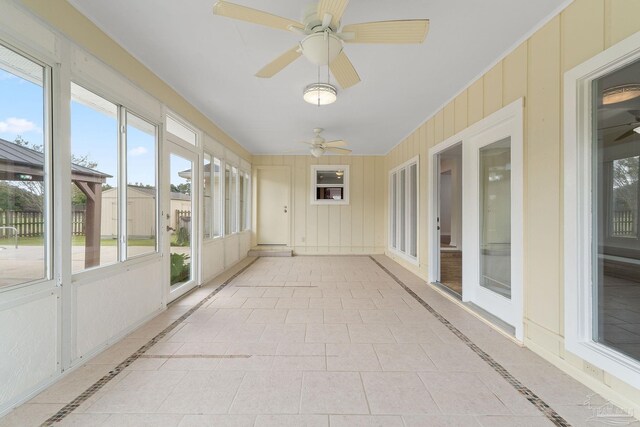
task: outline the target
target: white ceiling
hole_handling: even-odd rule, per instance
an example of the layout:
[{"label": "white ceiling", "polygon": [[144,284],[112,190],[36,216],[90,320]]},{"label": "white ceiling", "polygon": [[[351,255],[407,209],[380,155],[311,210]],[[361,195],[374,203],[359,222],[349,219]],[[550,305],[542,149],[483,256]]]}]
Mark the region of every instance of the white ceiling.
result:
[{"label": "white ceiling", "polygon": [[[296,142],[311,138],[313,127],[324,127],[326,139],[346,139],[356,155],[385,154],[463,88],[561,6],[567,0],[351,0],[343,19],[343,24],[395,19],[430,18],[430,31],[423,45],[389,45],[345,44],[345,50],[361,77],[362,83],[339,93],[336,104],[320,107],[307,104],[302,100],[302,88],[317,80],[317,69],[303,57],[269,80],[253,77],[258,70],[299,41],[299,35],[212,15],[213,0],[174,1],[170,0],[68,0],[80,11],[199,109],[246,149],[255,154],[288,152],[305,146]],[[297,0],[233,0],[237,3],[300,21],[308,3]]]}]

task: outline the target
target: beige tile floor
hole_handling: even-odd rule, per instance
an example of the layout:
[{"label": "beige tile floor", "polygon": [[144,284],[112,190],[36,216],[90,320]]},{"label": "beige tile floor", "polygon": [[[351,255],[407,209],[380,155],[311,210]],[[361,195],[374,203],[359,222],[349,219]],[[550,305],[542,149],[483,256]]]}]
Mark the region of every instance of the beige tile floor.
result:
[{"label": "beige tile floor", "polygon": [[[219,293],[207,302],[146,353],[64,419],[59,425],[92,426],[510,426],[544,426],[553,424],[495,371],[369,258],[364,257],[320,257],[260,258]],[[375,258],[574,426],[606,425],[603,419],[594,418],[594,410],[607,402],[526,349],[522,349],[458,307],[384,256]],[[167,310],[0,421],[0,427],[39,425],[219,286],[232,271],[170,306]]]}]

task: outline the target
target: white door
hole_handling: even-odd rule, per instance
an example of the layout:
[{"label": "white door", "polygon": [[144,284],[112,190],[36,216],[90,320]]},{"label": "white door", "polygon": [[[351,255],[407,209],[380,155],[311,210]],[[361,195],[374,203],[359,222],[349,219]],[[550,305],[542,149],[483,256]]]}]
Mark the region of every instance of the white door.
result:
[{"label": "white door", "polygon": [[290,223],[290,169],[287,167],[259,167],[256,172],[257,176],[257,243],[263,245],[289,245]]},{"label": "white door", "polygon": [[196,267],[197,259],[194,250],[198,242],[197,226],[198,222],[197,204],[198,186],[198,163],[196,154],[173,143],[167,141],[165,160],[165,174],[164,207],[163,228],[165,232],[164,247],[165,260],[168,273],[169,301],[173,300],[187,292],[197,284],[196,275]]},{"label": "white door", "polygon": [[516,338],[522,340],[522,280],[522,129],[520,120],[514,117],[473,135],[463,143],[464,155],[463,160],[465,169],[463,195],[465,206],[463,213],[463,251],[465,255],[463,269],[463,300],[473,302],[515,328]]}]

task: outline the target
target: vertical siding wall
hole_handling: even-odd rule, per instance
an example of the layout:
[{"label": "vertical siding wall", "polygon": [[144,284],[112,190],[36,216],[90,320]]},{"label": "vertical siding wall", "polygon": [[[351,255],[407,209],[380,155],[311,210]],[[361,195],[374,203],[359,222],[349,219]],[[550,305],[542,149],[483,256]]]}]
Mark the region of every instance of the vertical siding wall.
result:
[{"label": "vertical siding wall", "polygon": [[[386,200],[385,194],[386,184],[384,158],[379,156],[324,156],[319,159],[306,155],[304,156],[253,156],[253,166],[289,166],[292,173],[291,245],[297,254],[362,254],[383,253],[385,242],[386,218],[384,212]],[[310,205],[311,164],[350,165],[350,204],[337,206],[317,205]]]},{"label": "vertical siding wall", "polygon": [[385,158],[386,172],[416,155],[420,155],[420,239],[419,268],[399,261],[425,279],[428,266],[426,214],[428,179],[428,152],[430,148],[521,97],[525,97],[525,147],[524,152],[525,180],[524,211],[525,249],[525,344],[586,383],[629,407],[640,409],[640,391],[601,371],[595,377],[585,373],[583,360],[565,352],[563,342],[563,225],[562,177],[563,77],[565,72],[640,30],[640,0],[577,0],[555,17],[480,78],[468,87],[391,151]]}]

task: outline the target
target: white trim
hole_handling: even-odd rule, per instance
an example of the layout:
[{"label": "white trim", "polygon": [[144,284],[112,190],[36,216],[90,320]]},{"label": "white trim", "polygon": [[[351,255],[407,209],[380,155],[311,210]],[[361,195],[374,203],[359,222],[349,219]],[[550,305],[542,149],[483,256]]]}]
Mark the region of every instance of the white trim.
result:
[{"label": "white trim", "polygon": [[[515,327],[516,340],[523,341],[523,286],[524,280],[523,257],[523,130],[523,116],[524,100],[521,98],[508,105],[433,147],[429,151],[429,160],[431,167],[428,201],[429,205],[428,226],[430,230],[436,230],[438,211],[437,191],[439,169],[437,164],[438,154],[458,144],[463,144],[462,177],[463,194],[461,207],[463,214],[462,241],[463,253],[468,253],[463,258],[463,301],[474,300],[476,296],[468,293],[477,272],[477,266],[472,256],[476,248],[472,236],[478,233],[477,211],[475,220],[469,220],[469,209],[473,209],[472,202],[469,198],[469,191],[477,190],[477,181],[474,174],[470,173],[469,166],[477,167],[477,159],[474,160],[473,152],[478,150],[473,141],[481,134],[501,126],[506,135],[511,136],[512,180],[512,206],[511,217],[520,219],[512,221],[511,263],[512,267],[512,292],[511,303],[513,307],[513,316],[501,319]],[[430,282],[436,281],[439,277],[439,233],[429,233],[429,265],[427,275]],[[482,307],[497,316],[503,318],[486,307]]]},{"label": "white trim", "polygon": [[[310,205],[349,205],[350,201],[350,176],[349,165],[330,165],[324,164],[320,165],[316,164],[311,164],[311,176],[310,181],[311,185],[310,192]],[[343,198],[340,200],[320,200],[316,199],[317,179],[317,171],[334,171],[340,169],[344,171],[343,184],[330,185],[333,187],[343,187]]]},{"label": "white trim", "polygon": [[[416,186],[415,190],[417,195],[416,206],[416,230],[411,230],[409,226],[409,220],[412,214],[407,207],[409,200],[406,196],[408,189],[405,183],[405,207],[404,211],[405,221],[405,251],[402,251],[398,248],[394,248],[391,242],[392,231],[391,227],[393,214],[392,209],[393,205],[391,201],[392,195],[397,195],[397,190],[394,192],[388,191],[388,199],[389,215],[388,220],[389,238],[387,244],[387,249],[394,255],[414,265],[419,266],[420,251],[419,247],[420,219],[420,171],[419,154],[388,171],[390,189],[393,175],[405,169],[405,181],[410,184],[409,177],[409,168],[414,165],[416,166],[416,180],[414,184]],[[408,253],[408,245],[410,245],[410,239],[413,234],[416,244],[416,253],[415,257]],[[398,230],[395,231],[397,236]],[[399,186],[399,178],[397,183]]]},{"label": "white trim", "polygon": [[293,192],[291,187],[293,182],[293,173],[292,168],[288,165],[258,165],[253,167],[252,176],[252,180],[254,183],[252,186],[255,190],[252,195],[252,235],[255,236],[255,244],[261,244],[257,241],[259,237],[258,232],[258,205],[257,201],[260,189],[259,187],[260,181],[259,170],[286,170],[288,177],[287,195],[288,207],[287,209],[289,214],[287,217],[288,222],[287,229],[287,235],[285,241],[285,246],[290,249],[291,245],[291,241],[294,234],[293,228],[294,224],[294,207],[292,203],[293,199]]},{"label": "white trim", "polygon": [[[172,286],[170,282],[170,259],[171,249],[170,242],[165,225],[167,221],[166,216],[160,219],[158,227],[158,239],[162,238],[163,252],[167,254],[164,258],[164,263],[169,265],[162,268],[168,273],[163,281],[168,303],[173,301],[200,284],[199,278],[200,274],[199,265],[200,251],[199,240],[193,236],[199,236],[200,232],[198,225],[199,212],[200,180],[191,179],[191,231],[190,246],[191,270],[189,280],[176,286]],[[171,181],[171,154],[192,162],[192,175],[200,176],[200,165],[201,159],[198,153],[181,144],[177,144],[168,138],[165,145],[164,162],[165,186],[163,192],[163,202],[166,212],[170,213],[170,205],[171,201],[169,196]]]},{"label": "white trim", "polygon": [[[496,116],[492,115],[482,121],[484,126],[463,142],[463,168],[466,172],[463,181],[463,200],[466,204],[463,210],[463,284],[462,301],[471,301],[514,327],[516,340],[522,341],[524,337],[523,324],[523,286],[524,282],[523,259],[523,239],[524,233],[523,214],[523,101],[521,98],[501,110],[501,114]],[[478,220],[480,216],[479,197],[479,149],[506,138],[510,138],[511,178],[510,203],[511,211],[511,244],[510,248],[511,276],[511,297],[507,298],[480,286],[480,269],[478,252],[480,245],[480,230]]]},{"label": "white trim", "polygon": [[568,351],[635,387],[640,389],[640,362],[593,340],[592,285],[592,255],[591,156],[590,145],[583,141],[591,141],[591,82],[609,72],[640,58],[640,33],[636,33],[565,73],[564,80],[564,252],[564,306],[565,346]]}]

